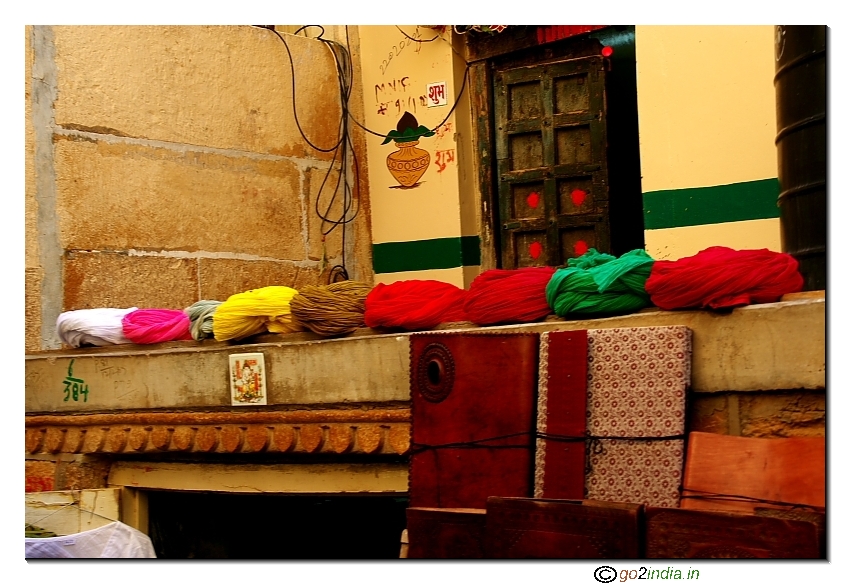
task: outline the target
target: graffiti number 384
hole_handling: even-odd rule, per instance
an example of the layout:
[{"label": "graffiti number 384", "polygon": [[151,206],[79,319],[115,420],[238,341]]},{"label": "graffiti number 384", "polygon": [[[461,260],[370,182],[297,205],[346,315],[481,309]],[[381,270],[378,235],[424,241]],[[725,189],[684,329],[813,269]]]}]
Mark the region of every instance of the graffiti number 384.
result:
[{"label": "graffiti number 384", "polygon": [[69,364],[67,377],[63,380],[64,388],[64,401],[68,402],[71,398],[74,401],[79,401],[82,396],[83,402],[87,402],[87,397],[90,389],[84,380],[74,377],[72,368],[75,360],[73,358]]}]

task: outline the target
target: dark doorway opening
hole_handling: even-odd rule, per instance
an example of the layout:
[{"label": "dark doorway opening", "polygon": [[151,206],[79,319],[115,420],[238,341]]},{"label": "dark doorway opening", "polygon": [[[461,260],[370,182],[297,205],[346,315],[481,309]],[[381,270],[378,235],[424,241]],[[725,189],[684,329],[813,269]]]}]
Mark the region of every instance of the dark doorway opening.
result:
[{"label": "dark doorway opening", "polygon": [[149,533],[159,559],[247,559],[262,560],[393,559],[399,557],[401,534],[405,526],[406,497],[374,496],[337,496],[209,493],[161,491],[150,491],[148,495],[149,507]]}]

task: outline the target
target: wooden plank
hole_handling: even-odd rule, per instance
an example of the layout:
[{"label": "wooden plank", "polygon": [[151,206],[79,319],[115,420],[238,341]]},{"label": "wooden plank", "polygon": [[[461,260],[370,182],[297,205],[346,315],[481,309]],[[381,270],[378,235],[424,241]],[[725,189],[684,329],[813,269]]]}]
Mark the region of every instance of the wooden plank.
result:
[{"label": "wooden plank", "polygon": [[478,197],[480,202],[480,224],[481,254],[480,265],[482,271],[500,266],[500,255],[499,248],[501,236],[498,217],[493,207],[499,196],[494,186],[493,173],[493,165],[495,146],[493,141],[491,117],[492,113],[492,74],[486,64],[478,62],[471,65],[469,70],[470,102],[473,112],[473,151],[478,152],[478,156],[474,157],[473,164],[477,172]]},{"label": "wooden plank", "polygon": [[356,493],[406,493],[408,485],[408,464],[374,463],[350,464],[247,464],[243,465],[184,463],[147,463],[122,461],[113,464],[109,476],[109,485],[139,488],[215,492],[337,494]]},{"label": "wooden plank", "polygon": [[146,534],[149,534],[149,512],[148,497],[146,492],[137,488],[127,487],[121,487],[121,504],[122,522]]},{"label": "wooden plank", "polygon": [[753,511],[755,507],[770,507],[765,501],[821,507],[825,506],[825,437],[753,438],[698,432],[690,432],[683,484],[682,508],[739,511]]}]

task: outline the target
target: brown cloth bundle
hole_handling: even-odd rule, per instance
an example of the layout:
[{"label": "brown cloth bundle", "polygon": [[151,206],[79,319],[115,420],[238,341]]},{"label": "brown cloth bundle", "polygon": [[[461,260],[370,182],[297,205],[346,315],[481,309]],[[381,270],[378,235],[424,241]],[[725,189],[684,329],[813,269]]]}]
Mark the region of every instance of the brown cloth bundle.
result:
[{"label": "brown cloth bundle", "polygon": [[344,281],[324,286],[305,286],[290,302],[291,313],[296,321],[313,332],[325,336],[337,336],[347,334],[364,325],[365,299],[372,288],[367,284],[355,281]]}]

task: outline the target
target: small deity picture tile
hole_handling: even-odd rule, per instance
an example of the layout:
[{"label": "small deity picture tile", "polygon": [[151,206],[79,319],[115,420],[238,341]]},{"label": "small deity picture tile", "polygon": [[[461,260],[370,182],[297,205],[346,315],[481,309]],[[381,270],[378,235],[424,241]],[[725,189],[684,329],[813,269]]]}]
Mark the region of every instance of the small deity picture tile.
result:
[{"label": "small deity picture tile", "polygon": [[235,406],[240,405],[267,405],[266,373],[264,363],[264,355],[260,353],[246,353],[242,354],[233,354],[229,355],[230,369],[231,404]]}]

